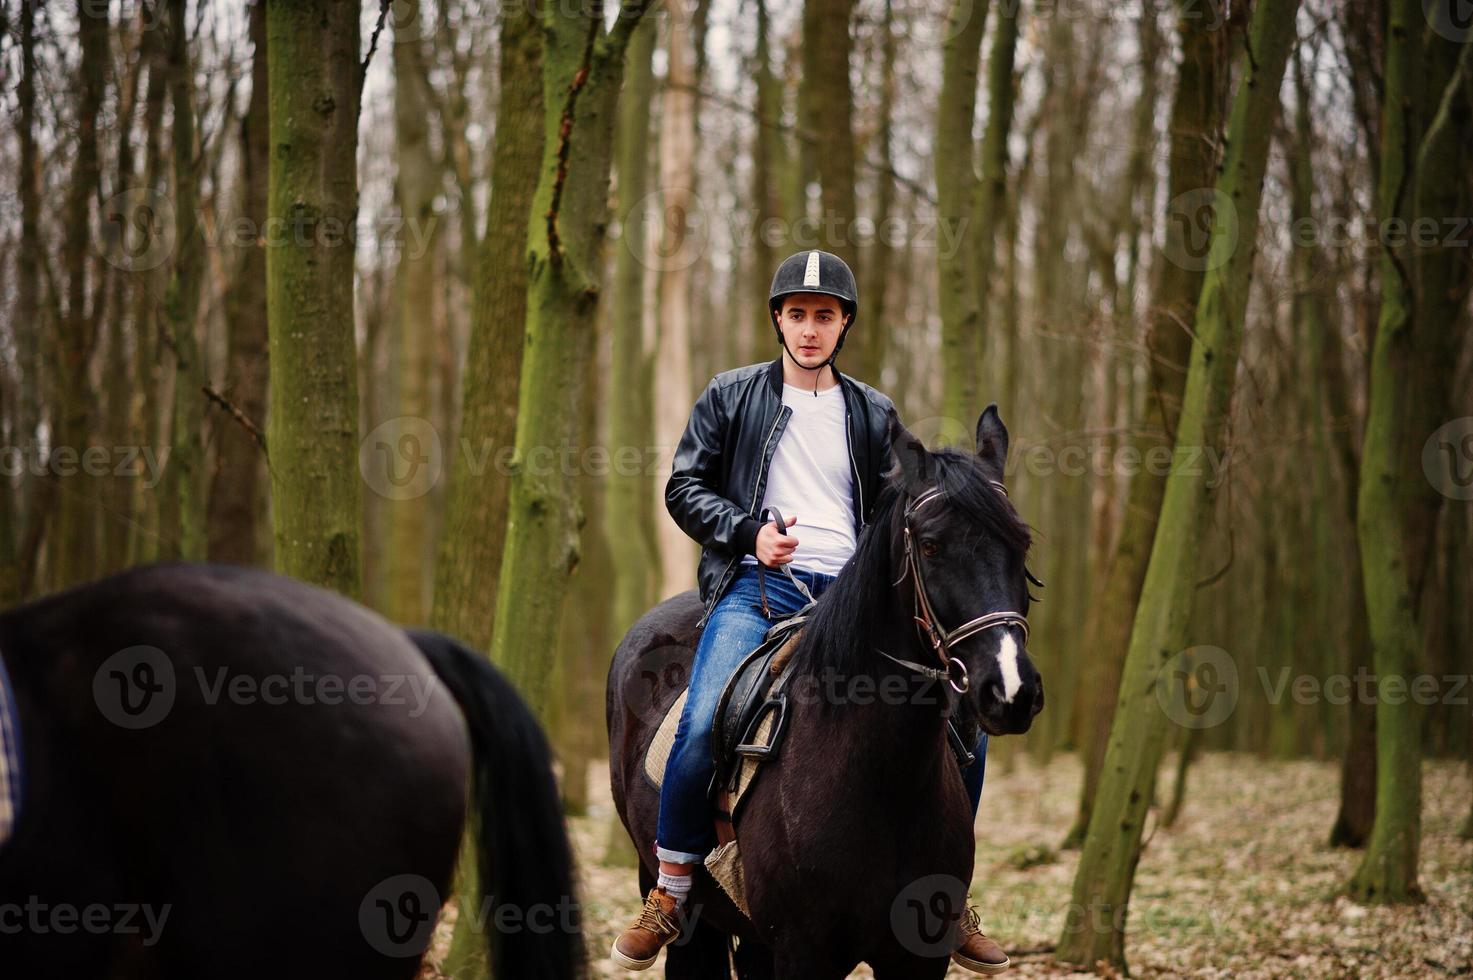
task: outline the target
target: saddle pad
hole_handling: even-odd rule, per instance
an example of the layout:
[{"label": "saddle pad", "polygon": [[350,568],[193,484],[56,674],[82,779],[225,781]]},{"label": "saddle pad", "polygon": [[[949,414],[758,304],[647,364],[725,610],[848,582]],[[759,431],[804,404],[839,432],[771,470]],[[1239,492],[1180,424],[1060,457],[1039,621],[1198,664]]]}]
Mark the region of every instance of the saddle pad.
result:
[{"label": "saddle pad", "polygon": [[[673,746],[675,735],[689,690],[683,691],[667,711],[647,750],[643,770],[645,778],[656,790],[661,788],[666,767]],[[760,761],[746,756],[737,772],[731,800],[732,808],[729,812],[735,813],[738,804],[755,777]],[[755,744],[764,745],[769,743],[774,716],[768,713],[759,724],[753,735]]]},{"label": "saddle pad", "polygon": [[21,800],[21,751],[18,716],[8,674],[0,657],[0,848],[9,840],[20,812]]},{"label": "saddle pad", "polygon": [[644,768],[645,778],[657,789],[661,788],[666,767],[672,748],[677,728],[689,690],[682,692],[668,710],[658,729],[647,751]]}]

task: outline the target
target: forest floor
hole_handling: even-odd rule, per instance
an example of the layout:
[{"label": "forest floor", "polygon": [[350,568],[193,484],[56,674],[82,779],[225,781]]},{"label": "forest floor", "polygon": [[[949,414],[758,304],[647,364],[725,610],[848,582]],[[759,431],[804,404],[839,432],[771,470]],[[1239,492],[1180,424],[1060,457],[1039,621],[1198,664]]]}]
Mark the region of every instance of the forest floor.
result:
[{"label": "forest floor", "polygon": [[[1470,809],[1467,766],[1441,760],[1426,764],[1420,881],[1429,901],[1411,908],[1362,907],[1348,901],[1342,892],[1361,855],[1325,845],[1338,799],[1338,764],[1306,761],[1271,762],[1244,755],[1208,754],[1191,768],[1184,806],[1174,829],[1152,831],[1135,884],[1128,922],[1127,957],[1135,977],[1429,977],[1473,974],[1473,844],[1456,836]],[[977,854],[972,892],[985,931],[1003,944],[1014,961],[1008,977],[1081,976],[1054,962],[1051,953],[1065,920],[1078,853],[1055,850],[1072,822],[1082,771],[1076,757],[1067,755],[1042,767],[1021,756],[1008,767],[996,759],[988,773],[977,829]],[[634,870],[602,864],[612,812],[605,766],[592,768],[593,802],[587,815],[570,821],[583,875],[580,884],[592,977],[630,977],[607,959],[608,945],[638,911],[641,901]],[[1159,786],[1169,789],[1172,770],[1164,767]],[[663,960],[642,977],[663,977]],[[948,979],[975,976],[952,966]],[[863,966],[853,976],[870,977]]]}]

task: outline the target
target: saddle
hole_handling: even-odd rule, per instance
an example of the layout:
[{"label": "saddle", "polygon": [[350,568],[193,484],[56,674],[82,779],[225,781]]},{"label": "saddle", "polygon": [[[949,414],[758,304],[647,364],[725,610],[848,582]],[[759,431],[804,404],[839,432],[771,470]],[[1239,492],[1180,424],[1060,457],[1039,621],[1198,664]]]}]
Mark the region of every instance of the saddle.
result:
[{"label": "saddle", "polygon": [[[714,807],[718,840],[725,841],[734,837],[733,827],[743,798],[755,779],[760,765],[777,757],[785,737],[789,715],[787,687],[789,660],[810,610],[806,608],[772,625],[760,644],[746,655],[722,687],[712,725],[711,738],[714,773],[706,794]],[[687,696],[685,691],[670,705],[645,755],[644,776],[653,788],[659,789]],[[947,720],[948,743],[960,768],[967,769],[976,761],[971,742],[956,727],[955,719]]]},{"label": "saddle", "polygon": [[721,789],[734,790],[735,769],[745,758],[763,762],[777,756],[786,729],[788,700],[784,689],[788,660],[801,632],[805,616],[800,613],[771,627],[760,645],[747,655],[724,685],[714,717],[711,741],[715,774],[708,795],[714,798]]}]

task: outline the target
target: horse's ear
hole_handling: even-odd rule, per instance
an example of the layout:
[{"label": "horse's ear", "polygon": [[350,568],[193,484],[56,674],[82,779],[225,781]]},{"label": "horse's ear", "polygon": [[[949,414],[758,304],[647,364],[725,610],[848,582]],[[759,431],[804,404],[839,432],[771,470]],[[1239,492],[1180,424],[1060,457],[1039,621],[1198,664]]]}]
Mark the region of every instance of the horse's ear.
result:
[{"label": "horse's ear", "polygon": [[979,418],[976,429],[976,440],[977,454],[993,479],[1003,482],[1008,448],[1008,432],[1000,417],[996,403],[988,405]]},{"label": "horse's ear", "polygon": [[891,412],[888,419],[889,436],[893,455],[907,492],[917,493],[929,487],[934,481],[933,467],[930,456],[921,440],[907,429],[901,422],[897,413]]}]

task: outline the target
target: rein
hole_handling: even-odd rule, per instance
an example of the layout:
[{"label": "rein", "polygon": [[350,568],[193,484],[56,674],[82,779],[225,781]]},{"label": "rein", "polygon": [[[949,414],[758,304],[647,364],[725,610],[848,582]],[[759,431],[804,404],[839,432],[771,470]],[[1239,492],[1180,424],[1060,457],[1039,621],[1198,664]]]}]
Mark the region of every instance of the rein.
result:
[{"label": "rein", "polygon": [[[965,693],[971,685],[964,661],[951,655],[952,649],[965,640],[990,629],[1017,627],[1022,628],[1025,646],[1030,632],[1026,618],[1015,610],[1003,610],[986,613],[949,630],[942,626],[934,610],[923,576],[913,531],[913,520],[917,511],[943,494],[941,490],[932,488],[913,500],[904,511],[905,571],[893,585],[900,585],[908,574],[914,577],[915,622],[938,656],[943,667],[932,668],[893,656],[876,648],[882,656],[929,679],[938,680],[945,679],[956,693]],[[988,482],[1006,497],[1005,485],[997,481]]]}]

